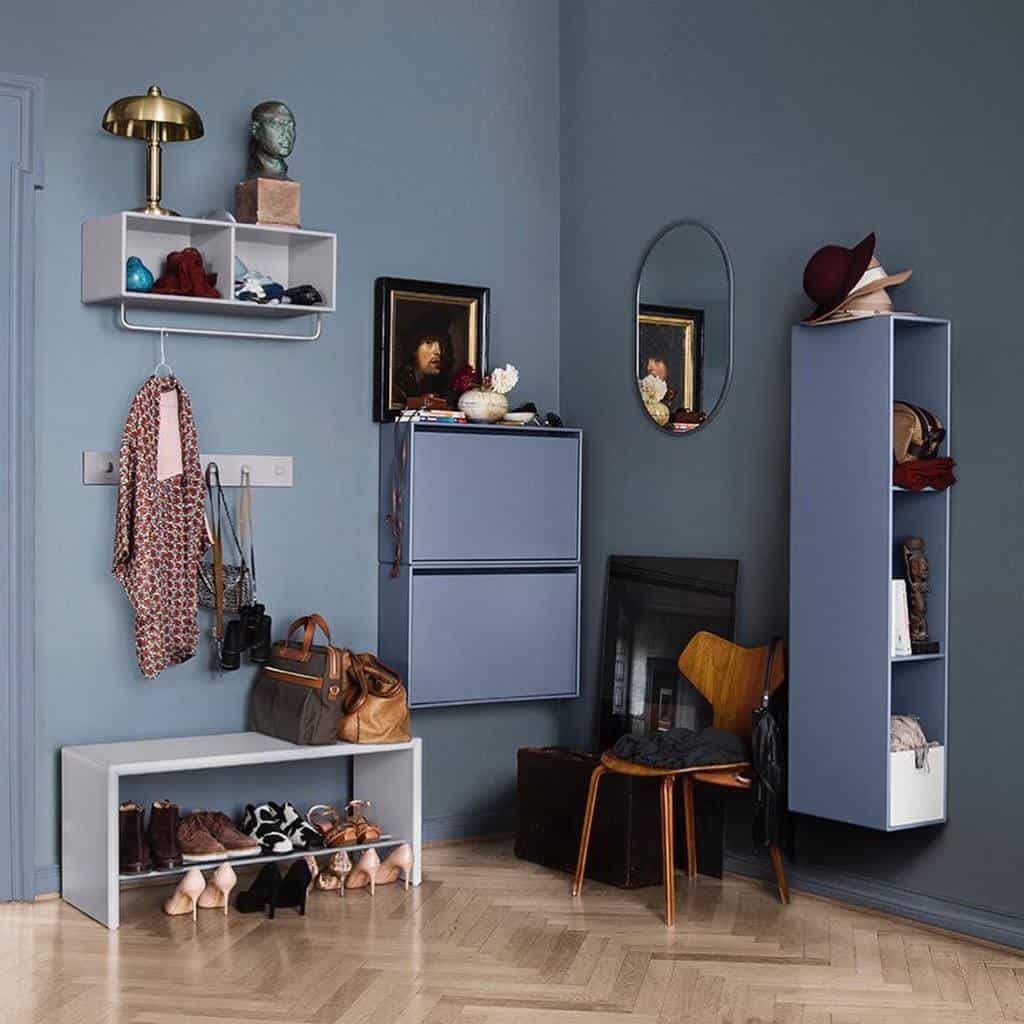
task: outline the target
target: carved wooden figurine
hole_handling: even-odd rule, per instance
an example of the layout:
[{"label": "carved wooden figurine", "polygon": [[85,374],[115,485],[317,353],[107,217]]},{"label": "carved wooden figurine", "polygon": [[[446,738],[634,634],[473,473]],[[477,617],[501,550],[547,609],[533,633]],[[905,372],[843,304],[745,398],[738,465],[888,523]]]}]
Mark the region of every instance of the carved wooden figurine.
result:
[{"label": "carved wooden figurine", "polygon": [[908,590],[911,646],[913,654],[936,653],[940,650],[938,642],[929,640],[927,622],[927,596],[930,591],[930,572],[923,539],[919,537],[906,537],[903,542],[903,554]]}]

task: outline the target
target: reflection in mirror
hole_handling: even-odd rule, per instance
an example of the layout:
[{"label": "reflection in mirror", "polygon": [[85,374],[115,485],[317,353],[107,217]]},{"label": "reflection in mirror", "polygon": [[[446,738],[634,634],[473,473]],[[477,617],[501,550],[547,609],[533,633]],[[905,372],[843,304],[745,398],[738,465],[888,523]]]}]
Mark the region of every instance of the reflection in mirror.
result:
[{"label": "reflection in mirror", "polygon": [[657,426],[676,435],[692,431],[705,424],[724,399],[731,373],[732,345],[732,278],[727,256],[717,237],[700,224],[688,222],[669,227],[652,245],[642,266],[637,291],[636,326],[636,377],[645,412]]}]

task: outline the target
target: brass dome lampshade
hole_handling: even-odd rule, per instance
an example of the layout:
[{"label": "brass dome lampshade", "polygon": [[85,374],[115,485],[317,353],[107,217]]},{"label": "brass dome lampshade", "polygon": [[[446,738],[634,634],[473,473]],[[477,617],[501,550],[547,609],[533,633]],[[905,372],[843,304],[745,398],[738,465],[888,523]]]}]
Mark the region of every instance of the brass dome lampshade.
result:
[{"label": "brass dome lampshade", "polygon": [[102,128],[111,134],[145,141],[147,145],[147,203],[137,211],[153,215],[178,216],[175,212],[161,206],[161,144],[165,142],[190,141],[202,137],[204,133],[203,123],[197,111],[187,103],[164,96],[158,86],[152,85],[145,95],[124,97],[111,104],[103,116]]}]

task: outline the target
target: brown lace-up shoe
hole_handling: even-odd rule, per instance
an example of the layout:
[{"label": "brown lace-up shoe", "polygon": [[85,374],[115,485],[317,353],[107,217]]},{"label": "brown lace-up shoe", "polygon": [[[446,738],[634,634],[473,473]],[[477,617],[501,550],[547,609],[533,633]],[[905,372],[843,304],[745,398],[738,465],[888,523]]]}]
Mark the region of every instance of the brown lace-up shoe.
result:
[{"label": "brown lace-up shoe", "polygon": [[206,828],[201,815],[193,813],[187,816],[180,822],[177,832],[178,843],[182,858],[185,863],[225,860],[227,856],[227,850]]},{"label": "brown lace-up shoe", "polygon": [[230,818],[222,812],[206,811],[196,811],[193,816],[197,818],[210,835],[224,848],[228,857],[237,857],[256,856],[262,851],[259,843],[236,828]]}]

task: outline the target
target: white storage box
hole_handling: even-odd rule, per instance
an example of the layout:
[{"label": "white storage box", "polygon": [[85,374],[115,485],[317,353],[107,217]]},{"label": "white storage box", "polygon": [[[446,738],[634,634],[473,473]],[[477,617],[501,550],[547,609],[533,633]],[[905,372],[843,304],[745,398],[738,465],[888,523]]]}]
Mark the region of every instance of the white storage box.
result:
[{"label": "white storage box", "polygon": [[935,746],[928,749],[926,767],[920,769],[916,767],[916,756],[914,750],[890,752],[889,797],[889,827],[894,828],[945,819],[945,746]]}]

